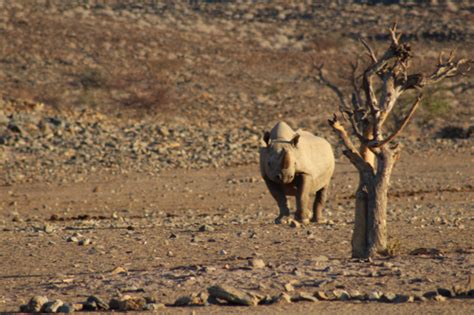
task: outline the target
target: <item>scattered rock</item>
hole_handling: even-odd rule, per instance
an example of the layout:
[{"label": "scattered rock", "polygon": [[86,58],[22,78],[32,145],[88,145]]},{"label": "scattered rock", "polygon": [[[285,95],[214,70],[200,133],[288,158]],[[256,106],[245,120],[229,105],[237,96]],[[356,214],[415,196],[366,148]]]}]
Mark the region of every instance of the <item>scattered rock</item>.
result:
[{"label": "scattered rock", "polygon": [[326,301],[330,300],[330,297],[323,291],[316,291],[314,294],[314,296],[320,300]]},{"label": "scattered rock", "polygon": [[32,297],[27,305],[27,308],[28,312],[38,312],[42,311],[43,307],[47,302],[48,304],[48,298],[44,296],[38,296],[40,295]]},{"label": "scattered rock", "polygon": [[284,292],[277,295],[272,298],[271,304],[276,303],[274,304],[288,303],[292,303],[292,297],[288,294],[285,292]]},{"label": "scattered rock", "polygon": [[432,299],[439,294],[438,293],[437,291],[427,291],[429,292],[425,292],[423,295],[423,297],[425,297],[427,299]]},{"label": "scattered rock", "polygon": [[365,300],[366,296],[359,291],[357,290],[350,290],[349,292],[349,296],[350,296],[352,300]]},{"label": "scattered rock", "polygon": [[367,297],[369,301],[377,301],[381,299],[383,295],[383,293],[379,291],[371,291],[368,295],[368,297]]},{"label": "scattered rock", "polygon": [[291,301],[294,302],[306,301],[313,302],[318,302],[319,300],[317,298],[310,294],[305,292],[299,292],[291,297]]},{"label": "scattered rock", "polygon": [[456,295],[453,291],[453,290],[446,288],[437,288],[437,291],[439,295],[449,298],[455,297]]},{"label": "scattered rock", "polygon": [[333,293],[337,300],[343,301],[346,301],[350,299],[350,296],[348,292],[344,290],[338,289],[334,290],[333,289]]},{"label": "scattered rock", "polygon": [[145,298],[126,295],[125,295],[118,299],[116,298],[111,299],[109,303],[110,307],[110,309],[114,310],[123,311],[138,311],[143,310],[146,304],[146,302]]},{"label": "scattered rock", "polygon": [[215,285],[208,288],[208,292],[210,296],[219,299],[227,301],[230,304],[249,306],[254,306],[259,303],[259,299],[254,295],[234,288],[226,285]]},{"label": "scattered rock", "polygon": [[78,245],[82,246],[86,246],[91,244],[93,242],[90,239],[86,238],[87,239],[83,239],[78,242]]},{"label": "scattered rock", "polygon": [[395,303],[397,298],[397,294],[396,294],[392,292],[387,292],[382,295],[381,300],[386,303]]},{"label": "scattered rock", "polygon": [[301,228],[301,223],[295,220],[290,218],[289,220],[288,218],[288,223],[290,227],[295,228]]},{"label": "scattered rock", "polygon": [[89,296],[86,301],[83,305],[83,309],[88,311],[107,310],[109,309],[109,304],[104,301],[104,300],[97,296]]},{"label": "scattered rock", "polygon": [[209,225],[205,224],[206,225],[202,225],[199,229],[200,232],[212,232],[216,229],[215,228]]},{"label": "scattered rock", "polygon": [[255,259],[257,258],[249,260],[249,264],[253,269],[257,269],[264,268],[266,266],[264,261],[261,259]]},{"label": "scattered rock", "polygon": [[[57,310],[58,313],[72,313],[76,311],[75,307],[73,305],[65,303],[66,304],[62,304]],[[79,308],[79,311],[82,310],[82,306],[80,310]]]},{"label": "scattered rock", "polygon": [[206,292],[202,292],[200,293],[193,293],[193,294],[180,297],[175,301],[174,306],[199,306],[206,305],[209,297],[207,293]]},{"label": "scattered rock", "polygon": [[292,292],[294,291],[294,287],[293,287],[292,283],[288,282],[290,283],[286,283],[284,286],[284,289],[288,292]]},{"label": "scattered rock", "polygon": [[44,309],[43,311],[47,313],[53,313],[57,312],[60,307],[64,304],[63,301],[59,300],[53,300],[55,301],[50,301],[44,304]]}]

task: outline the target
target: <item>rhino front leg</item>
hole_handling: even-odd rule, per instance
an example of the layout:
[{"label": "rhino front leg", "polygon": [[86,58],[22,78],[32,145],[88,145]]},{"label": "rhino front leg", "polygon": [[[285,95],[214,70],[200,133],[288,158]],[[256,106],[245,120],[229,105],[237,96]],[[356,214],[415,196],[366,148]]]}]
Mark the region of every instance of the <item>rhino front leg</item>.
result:
[{"label": "rhino front leg", "polygon": [[313,206],[313,217],[312,221],[318,223],[324,223],[325,221],[322,214],[322,211],[326,202],[328,194],[328,186],[330,185],[328,185],[317,191],[315,200]]},{"label": "rhino front leg", "polygon": [[290,212],[287,199],[283,189],[280,185],[274,182],[273,182],[266,178],[264,178],[266,184],[270,192],[273,197],[277,202],[279,209],[279,216],[275,219],[275,223],[278,224],[283,223],[290,214]]},{"label": "rhino front leg", "polygon": [[295,219],[305,224],[310,223],[311,213],[310,207],[311,195],[312,191],[311,190],[312,182],[312,178],[308,175],[303,174],[299,176],[297,185],[296,202],[297,210],[295,215]]}]

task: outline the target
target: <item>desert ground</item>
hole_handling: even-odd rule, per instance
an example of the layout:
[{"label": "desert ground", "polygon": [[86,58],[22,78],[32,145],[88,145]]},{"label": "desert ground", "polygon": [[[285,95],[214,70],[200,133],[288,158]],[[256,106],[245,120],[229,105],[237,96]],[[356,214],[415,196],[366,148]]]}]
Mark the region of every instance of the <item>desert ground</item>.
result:
[{"label": "desert ground", "polygon": [[[343,147],[327,122],[338,106],[337,96],[315,79],[311,64],[324,63],[326,75],[346,91],[350,91],[350,62],[364,53],[358,38],[363,37],[380,53],[387,47],[387,29],[395,19],[415,53],[414,71],[430,73],[441,50],[448,54],[454,47],[458,57],[474,59],[474,7],[467,1],[407,1],[401,4],[365,4],[358,1],[260,1],[114,1],[1,1],[0,8],[0,312],[17,312],[36,295],[68,304],[67,311],[151,311],[166,314],[382,313],[465,314],[474,312],[474,105],[473,71],[428,88],[420,108],[397,141],[404,147],[390,184],[387,223],[392,256],[365,260],[351,258],[351,238],[358,173],[341,152]],[[333,145],[337,166],[324,212],[328,223],[295,226],[273,224],[279,210],[259,174],[258,153],[262,134],[280,119],[324,137]],[[238,306],[206,299],[209,286],[229,286],[261,301],[258,306]],[[408,94],[389,123],[394,127],[414,96]]]}]

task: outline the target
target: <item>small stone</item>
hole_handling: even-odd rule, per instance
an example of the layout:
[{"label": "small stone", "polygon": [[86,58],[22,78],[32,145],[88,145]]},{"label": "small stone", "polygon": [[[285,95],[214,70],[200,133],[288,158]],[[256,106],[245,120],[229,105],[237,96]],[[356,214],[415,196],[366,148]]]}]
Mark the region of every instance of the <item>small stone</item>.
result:
[{"label": "small stone", "polygon": [[144,307],[146,303],[145,299],[141,297],[134,297],[126,296],[126,298],[122,297],[122,299],[120,303],[119,311],[138,311],[143,310]]},{"label": "small stone", "polygon": [[438,293],[437,291],[429,291],[425,293],[424,292],[423,297],[425,297],[427,299],[432,299],[439,294]]},{"label": "small stone", "polygon": [[363,300],[365,299],[365,295],[360,292],[361,291],[355,290],[351,290],[350,289],[349,294],[352,300]]},{"label": "small stone", "polygon": [[199,229],[200,232],[211,232],[215,231],[215,228],[209,225],[205,224],[206,225],[202,225]]},{"label": "small stone", "polygon": [[66,303],[67,304],[62,304],[57,310],[58,313],[72,313],[76,310],[74,306]]},{"label": "small stone", "polygon": [[301,223],[298,222],[298,221],[291,219],[289,219],[289,223],[288,221],[290,227],[295,228],[299,228],[301,227]]},{"label": "small stone", "polygon": [[109,305],[104,300],[97,296],[93,296],[95,295],[88,297],[85,304],[84,305],[84,309],[86,309],[86,305],[88,304],[93,307],[95,303],[95,305],[98,310],[107,310],[109,309]]},{"label": "small stone", "polygon": [[329,296],[323,291],[316,291],[314,294],[314,296],[320,300],[326,301],[330,300]]},{"label": "small stone", "polygon": [[285,303],[292,303],[292,297],[285,292],[283,292],[279,294],[274,296],[272,299],[271,304],[278,303],[278,304]]},{"label": "small stone", "polygon": [[259,303],[259,299],[254,295],[234,288],[226,285],[215,285],[208,288],[208,292],[211,297],[218,299],[224,300],[231,304],[249,306],[255,306]]},{"label": "small stone", "polygon": [[53,227],[49,224],[46,224],[44,227],[44,232],[49,234],[53,232],[54,231]]},{"label": "small stone", "polygon": [[128,272],[128,270],[120,266],[119,266],[115,268],[110,272],[112,275],[121,274],[127,274]]},{"label": "small stone", "polygon": [[291,297],[291,301],[294,302],[306,301],[313,302],[318,302],[319,300],[315,297],[308,293],[304,292],[301,292],[296,294]]},{"label": "small stone", "polygon": [[373,291],[368,294],[368,300],[371,301],[377,301],[381,299],[382,295],[382,293],[378,291]]},{"label": "small stone", "polygon": [[187,306],[192,305],[193,298],[191,296],[185,295],[187,296],[182,296],[176,299],[176,300],[173,305],[176,306]]},{"label": "small stone", "polygon": [[290,292],[294,291],[294,288],[292,284],[291,283],[287,283],[284,285],[284,289],[288,292]]},{"label": "small stone", "polygon": [[79,239],[75,236],[71,236],[67,238],[67,242],[79,242]]},{"label": "small stone", "polygon": [[344,301],[346,301],[350,299],[350,296],[348,292],[344,290],[338,289],[334,290],[333,289],[333,293],[337,300]]},{"label": "small stone", "polygon": [[223,250],[220,250],[219,253],[219,255],[227,255],[227,251]]},{"label": "small stone", "polygon": [[407,303],[412,302],[414,301],[414,297],[412,296],[400,294],[397,294],[396,299],[395,297],[394,303]]},{"label": "small stone", "polygon": [[447,298],[441,295],[437,295],[433,297],[433,300],[439,302],[443,302],[447,300]]},{"label": "small stone", "polygon": [[47,303],[45,303],[44,308],[44,312],[49,313],[53,313],[57,312],[60,307],[64,304],[63,301],[59,300],[55,300]]},{"label": "small stone", "polygon": [[444,288],[437,288],[437,291],[439,295],[449,298],[455,297],[455,293],[450,289]]},{"label": "small stone", "polygon": [[381,299],[383,302],[388,303],[394,303],[397,297],[397,295],[395,293],[391,292],[388,292],[384,293]]},{"label": "small stone", "polygon": [[266,266],[264,261],[261,259],[251,259],[250,261],[249,259],[249,264],[252,268],[256,269],[263,268]]},{"label": "small stone", "polygon": [[86,238],[87,239],[80,240],[78,243],[78,245],[82,246],[86,246],[91,244],[93,242],[90,239]]},{"label": "small stone", "polygon": [[40,312],[45,304],[48,302],[48,298],[44,296],[35,296],[31,298],[28,304],[28,311],[31,312]]},{"label": "small stone", "polygon": [[418,295],[418,294],[414,296],[414,301],[424,302],[428,301],[428,299],[422,295]]}]

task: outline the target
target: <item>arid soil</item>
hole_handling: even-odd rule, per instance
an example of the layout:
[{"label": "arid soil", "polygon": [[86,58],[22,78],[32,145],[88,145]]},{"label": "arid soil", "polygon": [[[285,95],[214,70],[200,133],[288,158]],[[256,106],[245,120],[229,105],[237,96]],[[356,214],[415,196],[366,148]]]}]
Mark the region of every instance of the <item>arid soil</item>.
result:
[{"label": "arid soil", "polygon": [[[357,173],[341,153],[340,145],[326,123],[336,108],[337,98],[313,79],[310,62],[325,63],[326,74],[343,87],[350,88],[348,63],[363,52],[356,38],[363,35],[379,52],[384,48],[386,28],[396,17],[416,53],[415,69],[430,73],[439,52],[458,47],[457,56],[474,58],[473,6],[468,3],[451,1],[437,5],[367,5],[352,3],[231,3],[143,2],[110,1],[109,5],[54,1],[13,1],[0,3],[0,290],[0,312],[14,312],[36,294],[76,304],[95,294],[105,300],[126,295],[149,298],[164,313],[228,314],[233,313],[442,313],[467,314],[474,311],[474,300],[467,296],[438,301],[421,298],[426,292],[470,286],[474,267],[474,94],[472,72],[430,88],[418,113],[399,139],[404,149],[392,175],[388,211],[389,245],[394,256],[362,261],[349,258]],[[327,224],[295,227],[273,224],[278,211],[257,170],[259,136],[280,119],[328,138],[336,150],[337,165],[326,210]],[[263,296],[324,292],[338,301],[277,303],[249,308],[217,305],[188,308],[171,306],[179,297],[200,292],[215,284],[225,284]],[[396,293],[416,298],[411,304],[335,299],[342,290],[353,296]]]}]

